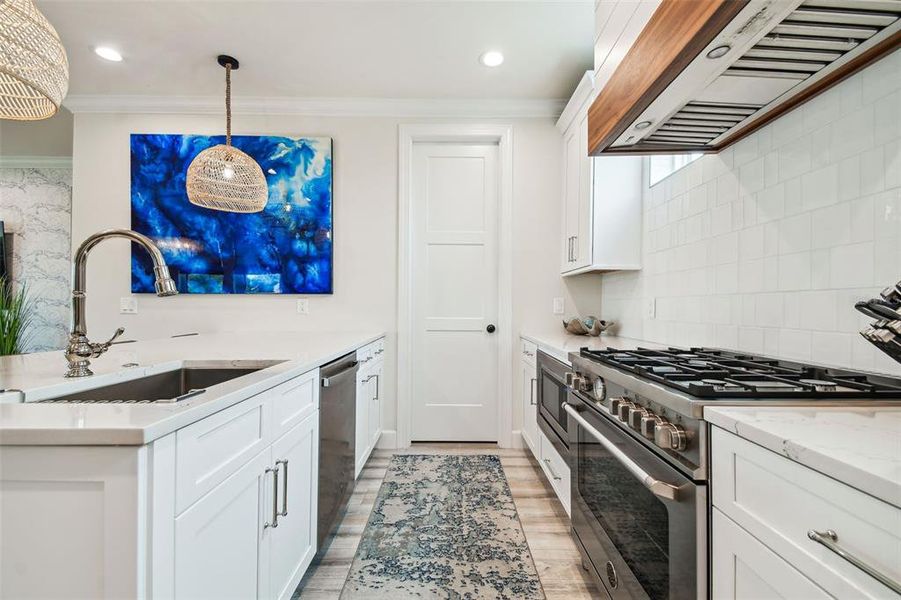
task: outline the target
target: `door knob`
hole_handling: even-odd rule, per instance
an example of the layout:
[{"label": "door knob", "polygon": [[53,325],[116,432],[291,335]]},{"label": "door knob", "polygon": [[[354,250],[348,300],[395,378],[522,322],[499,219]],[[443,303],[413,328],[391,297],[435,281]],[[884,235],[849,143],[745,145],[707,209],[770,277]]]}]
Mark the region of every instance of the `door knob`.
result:
[{"label": "door knob", "polygon": [[493,333],[496,329],[495,325],[494,324],[490,324],[486,327],[486,331],[489,333]]}]

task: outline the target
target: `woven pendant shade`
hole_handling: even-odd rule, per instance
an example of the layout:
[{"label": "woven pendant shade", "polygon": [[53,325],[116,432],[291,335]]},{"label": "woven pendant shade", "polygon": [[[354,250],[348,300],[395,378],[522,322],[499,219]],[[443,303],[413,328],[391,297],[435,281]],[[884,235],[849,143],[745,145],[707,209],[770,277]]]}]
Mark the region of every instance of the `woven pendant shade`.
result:
[{"label": "woven pendant shade", "polygon": [[210,209],[240,213],[253,213],[262,211],[268,200],[268,185],[261,168],[253,158],[231,145],[230,73],[232,69],[237,68],[238,62],[231,57],[220,56],[218,61],[226,70],[226,144],[212,147],[201,151],[188,167],[186,182],[188,199],[192,204]]},{"label": "woven pendant shade", "polygon": [[0,118],[25,121],[43,119],[53,116],[57,111],[68,90],[68,63],[66,54],[56,31],[31,0],[0,0]]}]

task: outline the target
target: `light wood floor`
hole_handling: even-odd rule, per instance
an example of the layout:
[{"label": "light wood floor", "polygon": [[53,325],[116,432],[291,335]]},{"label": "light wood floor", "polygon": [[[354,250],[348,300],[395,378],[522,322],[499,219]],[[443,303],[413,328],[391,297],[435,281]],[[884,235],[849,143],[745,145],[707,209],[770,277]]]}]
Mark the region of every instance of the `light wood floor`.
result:
[{"label": "light wood floor", "polygon": [[498,449],[494,444],[414,444],[412,448],[404,450],[375,450],[361,473],[347,511],[331,544],[319,564],[311,567],[295,593],[302,600],[335,599],[339,596],[390,460],[395,453],[414,454],[434,453],[445,454],[499,454],[547,600],[580,600],[600,597],[585,571],[581,567],[581,558],[570,535],[568,518],[538,466],[525,449]]}]

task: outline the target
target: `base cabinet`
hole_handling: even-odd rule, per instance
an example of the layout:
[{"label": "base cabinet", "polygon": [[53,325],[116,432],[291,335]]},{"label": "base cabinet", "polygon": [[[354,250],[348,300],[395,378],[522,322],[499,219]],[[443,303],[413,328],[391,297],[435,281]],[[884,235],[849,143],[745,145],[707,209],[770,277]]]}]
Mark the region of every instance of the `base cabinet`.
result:
[{"label": "base cabinet", "polygon": [[719,600],[739,600],[784,599],[789,600],[812,599],[827,599],[832,597],[714,507],[712,523],[712,533],[714,553],[712,568],[712,597]]},{"label": "base cabinet", "polygon": [[205,599],[290,598],[316,551],[316,513],[318,449],[318,413],[314,413],[255,457],[175,519],[175,598],[188,600]]},{"label": "base cabinet", "polygon": [[366,462],[377,444],[381,434],[381,408],[385,369],[384,365],[385,339],[380,339],[359,350],[357,354],[360,367],[357,373],[356,412],[355,478],[359,476]]},{"label": "base cabinet", "polygon": [[268,524],[263,525],[270,516],[268,509],[272,477],[266,471],[271,464],[270,450],[262,452],[175,519],[175,599],[190,600],[208,598],[225,598],[244,599],[268,596],[268,577],[266,571],[268,544],[271,534]]},{"label": "base cabinet", "polygon": [[539,455],[538,440],[537,405],[537,382],[536,375],[537,371],[536,360],[537,346],[524,338],[521,342],[520,378],[521,400],[520,401],[523,418],[521,433],[526,444],[537,459]]}]

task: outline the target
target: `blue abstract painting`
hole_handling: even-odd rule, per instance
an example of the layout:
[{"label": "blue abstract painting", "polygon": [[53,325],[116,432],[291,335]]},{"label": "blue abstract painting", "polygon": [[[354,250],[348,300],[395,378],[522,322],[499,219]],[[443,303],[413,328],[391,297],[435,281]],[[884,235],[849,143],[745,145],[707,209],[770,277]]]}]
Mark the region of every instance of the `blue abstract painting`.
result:
[{"label": "blue abstract painting", "polygon": [[[197,154],[207,148],[225,142],[224,136],[133,134],[131,138],[131,225],[134,230],[150,237],[160,248],[180,293],[209,294],[331,294],[333,287],[332,143],[330,138],[263,136],[233,136],[232,144],[252,157],[259,163],[268,181],[269,199],[263,212],[248,214],[229,213],[195,206],[188,201],[185,184],[188,166]],[[133,293],[154,293],[154,280],[151,260],[144,251],[133,251],[131,287]]]}]

